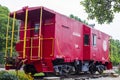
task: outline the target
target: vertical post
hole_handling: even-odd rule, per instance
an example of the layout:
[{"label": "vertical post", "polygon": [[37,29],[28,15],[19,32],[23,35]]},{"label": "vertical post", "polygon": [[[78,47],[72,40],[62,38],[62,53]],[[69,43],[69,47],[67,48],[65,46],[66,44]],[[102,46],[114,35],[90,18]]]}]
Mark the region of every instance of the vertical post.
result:
[{"label": "vertical post", "polygon": [[40,52],[41,54],[40,49],[40,44],[41,38],[39,34],[38,40],[39,38],[38,49],[38,57],[40,60]]},{"label": "vertical post", "polygon": [[32,48],[33,43],[33,39],[31,37],[31,49],[30,60],[32,60],[32,50],[33,46]]},{"label": "vertical post", "polygon": [[24,34],[24,39],[23,52],[23,58],[25,58],[26,52],[26,37],[27,29],[28,17],[28,9],[27,7],[25,17],[25,21]]},{"label": "vertical post", "polygon": [[7,25],[6,38],[6,46],[5,55],[5,59],[7,57],[8,45],[8,37],[9,25],[9,21],[10,17],[8,13],[8,21]]},{"label": "vertical post", "polygon": [[38,52],[38,58],[42,57],[41,58],[43,57],[39,54],[41,53],[41,54],[43,53],[39,51],[42,49],[40,43],[41,45],[41,39],[42,33],[41,33],[42,21],[42,12],[43,14],[42,10],[43,11],[41,6],[40,15],[40,21],[39,34],[39,42],[38,49],[39,47]]},{"label": "vertical post", "polygon": [[13,18],[12,29],[12,33],[11,42],[11,46],[10,57],[12,57],[13,50],[13,46],[14,36],[14,30],[15,22],[16,12],[14,12]]},{"label": "vertical post", "polygon": [[41,56],[40,54],[41,58],[42,60],[42,54],[43,50],[42,52],[43,40],[45,39],[41,38],[41,42],[40,46],[41,50]]}]

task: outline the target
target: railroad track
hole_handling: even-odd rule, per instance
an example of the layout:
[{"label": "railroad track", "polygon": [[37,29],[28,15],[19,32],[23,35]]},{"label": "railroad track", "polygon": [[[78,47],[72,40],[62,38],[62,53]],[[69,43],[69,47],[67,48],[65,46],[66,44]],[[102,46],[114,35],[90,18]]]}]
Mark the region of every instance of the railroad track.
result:
[{"label": "railroad track", "polygon": [[45,80],[43,79],[48,80],[86,80],[93,79],[97,78],[95,79],[102,77],[108,77],[110,75],[108,73],[104,73],[104,74],[99,75],[101,74],[92,74],[94,75],[88,74],[84,74],[74,75],[60,76],[59,77],[57,76],[58,77],[54,76],[42,77],[35,77],[34,80]]}]

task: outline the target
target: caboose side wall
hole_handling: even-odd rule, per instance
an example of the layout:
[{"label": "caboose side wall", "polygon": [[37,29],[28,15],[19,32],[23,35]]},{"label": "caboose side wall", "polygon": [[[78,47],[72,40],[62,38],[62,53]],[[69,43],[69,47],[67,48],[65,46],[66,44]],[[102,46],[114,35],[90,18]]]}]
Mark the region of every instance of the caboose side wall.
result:
[{"label": "caboose side wall", "polygon": [[56,18],[55,33],[55,53],[54,57],[57,58],[64,58],[65,60],[65,61],[69,62],[74,60],[77,59],[81,60],[83,59],[82,55],[83,51],[82,45],[83,41],[82,37],[83,39],[83,33],[82,26],[83,24],[79,22],[69,18],[65,16],[60,14],[56,14]]},{"label": "caboose side wall", "polygon": [[109,42],[110,38],[111,37],[106,34],[101,32],[102,34],[102,45],[101,43],[102,49],[101,47],[102,51],[102,54],[101,59],[103,63],[105,62],[109,62],[110,56],[109,57],[110,53],[110,50],[109,52],[110,46],[109,45],[110,43]]},{"label": "caboose side wall", "polygon": [[91,35],[91,59],[95,61],[100,61],[102,51],[101,53],[101,39],[98,38],[98,31],[97,31],[93,29],[92,28]]},{"label": "caboose side wall", "polygon": [[[99,61],[103,63],[108,62],[109,62],[109,37],[110,39],[109,35],[106,34],[98,30],[94,29],[92,29],[91,34],[91,40],[92,38],[91,43],[91,59],[93,59],[95,61]],[[95,37],[97,39],[94,39]],[[94,38],[93,37],[94,35]]]}]

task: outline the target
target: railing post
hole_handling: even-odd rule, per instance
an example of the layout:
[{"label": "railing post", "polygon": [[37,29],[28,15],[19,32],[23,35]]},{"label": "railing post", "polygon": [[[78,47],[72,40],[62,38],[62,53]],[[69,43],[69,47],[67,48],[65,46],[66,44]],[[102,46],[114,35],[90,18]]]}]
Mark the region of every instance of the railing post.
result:
[{"label": "railing post", "polygon": [[33,38],[31,38],[31,48],[30,46],[31,49],[30,60],[32,60],[32,50],[33,46],[32,48],[33,44]]},{"label": "railing post", "polygon": [[43,40],[44,40],[42,36],[40,43],[41,41],[40,48],[41,52],[40,50],[41,54],[41,56],[40,54],[41,58],[42,60],[43,54],[43,49],[42,51],[43,47]]},{"label": "railing post", "polygon": [[11,44],[11,48],[10,53],[10,57],[12,57],[13,49],[14,36],[14,32],[15,22],[16,12],[14,12],[13,19],[12,27],[12,31]]},{"label": "railing post", "polygon": [[25,56],[26,54],[26,37],[27,29],[28,17],[28,8],[26,9],[25,18],[25,22],[24,35],[24,39],[23,52],[23,58],[27,57]]},{"label": "railing post", "polygon": [[7,25],[6,38],[6,46],[5,55],[5,59],[7,57],[8,47],[8,37],[9,25],[10,15],[8,13],[8,21]]},{"label": "railing post", "polygon": [[40,21],[39,34],[39,39],[38,52],[38,58],[42,59],[42,52],[41,39],[42,35],[41,31],[42,27],[42,19],[43,13],[42,15],[43,11],[41,6],[40,13]]}]

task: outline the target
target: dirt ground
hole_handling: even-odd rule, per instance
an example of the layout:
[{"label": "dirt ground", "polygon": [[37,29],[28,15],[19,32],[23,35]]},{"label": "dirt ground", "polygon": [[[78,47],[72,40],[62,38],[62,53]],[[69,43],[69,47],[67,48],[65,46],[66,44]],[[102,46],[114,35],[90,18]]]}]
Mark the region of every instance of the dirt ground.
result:
[{"label": "dirt ground", "polygon": [[99,77],[101,78],[91,79],[87,79],[90,80],[120,80],[120,77]]},{"label": "dirt ground", "polygon": [[[87,79],[78,78],[74,79],[76,78],[67,78],[61,80],[120,80],[120,75],[119,75],[116,77],[112,75],[111,74],[111,73],[115,73],[116,70],[117,72],[117,68],[115,67],[114,66],[113,70],[107,70],[103,73],[107,73],[111,75],[103,77],[95,78],[85,78]],[[6,70],[4,68],[0,68],[0,72],[2,70]],[[90,76],[85,76],[88,77]]]}]

